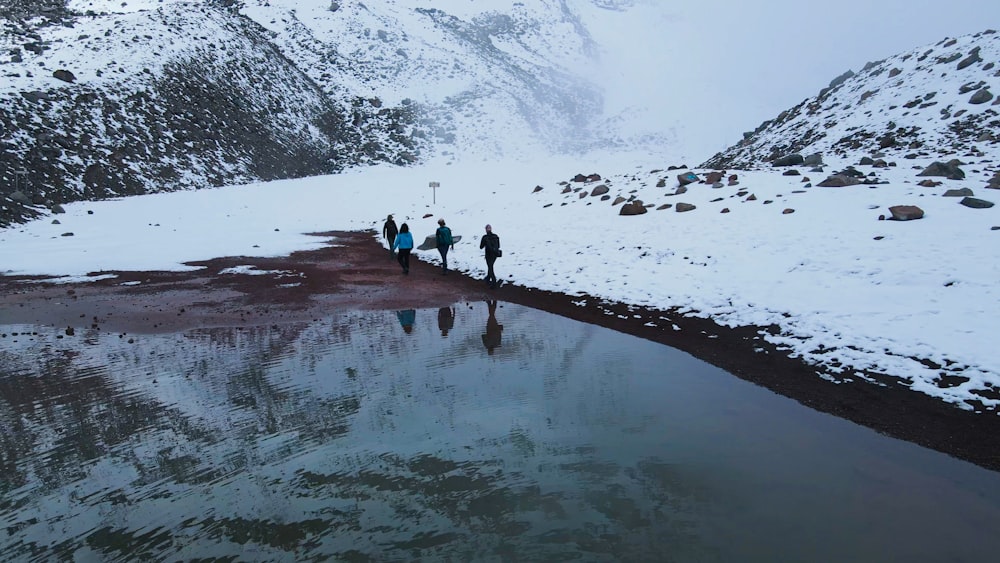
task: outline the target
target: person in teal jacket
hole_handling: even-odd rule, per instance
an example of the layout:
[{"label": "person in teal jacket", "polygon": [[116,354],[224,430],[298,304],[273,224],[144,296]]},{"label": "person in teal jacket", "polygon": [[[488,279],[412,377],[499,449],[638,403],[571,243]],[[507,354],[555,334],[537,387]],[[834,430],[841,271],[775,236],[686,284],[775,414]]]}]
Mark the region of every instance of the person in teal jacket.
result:
[{"label": "person in teal jacket", "polygon": [[452,251],[454,248],[454,242],[450,228],[446,226],[445,220],[442,218],[438,220],[439,227],[436,231],[436,245],[442,260],[442,275],[448,274],[448,266],[447,257],[449,246]]},{"label": "person in teal jacket", "polygon": [[403,223],[397,236],[393,243],[392,250],[398,250],[397,260],[403,269],[403,274],[409,274],[409,260],[413,245],[413,239],[407,224]]}]

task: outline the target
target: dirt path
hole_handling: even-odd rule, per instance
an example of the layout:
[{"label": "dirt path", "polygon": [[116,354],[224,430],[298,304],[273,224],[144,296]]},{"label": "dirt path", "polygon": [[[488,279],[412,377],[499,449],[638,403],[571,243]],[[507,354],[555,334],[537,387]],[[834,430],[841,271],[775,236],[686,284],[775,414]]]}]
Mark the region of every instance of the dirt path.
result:
[{"label": "dirt path", "polygon": [[[0,324],[34,324],[64,331],[69,327],[92,327],[116,333],[173,332],[197,327],[254,325],[316,319],[341,311],[367,309],[435,308],[463,301],[499,299],[605,327],[678,348],[735,375],[819,410],[871,427],[877,431],[958,457],[992,470],[1000,471],[1000,416],[994,412],[977,414],[953,407],[888,380],[885,387],[865,383],[835,384],[819,377],[816,369],[778,351],[758,336],[766,327],[726,328],[704,319],[685,317],[673,311],[661,311],[525,288],[512,284],[491,291],[483,282],[454,272],[444,277],[436,266],[414,259],[410,275],[404,277],[395,261],[373,239],[371,233],[317,233],[334,241],[334,245],[281,258],[228,257],[190,264],[202,268],[187,272],[112,272],[116,277],[85,283],[55,285],[27,277],[0,277]],[[240,266],[252,266],[257,274],[222,272]]]}]

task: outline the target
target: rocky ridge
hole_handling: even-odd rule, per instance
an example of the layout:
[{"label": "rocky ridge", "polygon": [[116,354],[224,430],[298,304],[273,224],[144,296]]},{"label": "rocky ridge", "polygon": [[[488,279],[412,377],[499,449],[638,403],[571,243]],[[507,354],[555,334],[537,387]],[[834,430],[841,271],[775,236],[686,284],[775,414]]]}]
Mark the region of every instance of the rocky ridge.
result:
[{"label": "rocky ridge", "polygon": [[937,43],[866,65],[859,73],[848,72],[835,79],[815,97],[807,99],[743,135],[744,139],[706,161],[700,167],[715,169],[744,169],[802,164],[794,158],[815,155],[856,160],[865,157],[895,159],[980,157],[1000,150],[1000,35],[991,29],[974,35],[945,39]]}]

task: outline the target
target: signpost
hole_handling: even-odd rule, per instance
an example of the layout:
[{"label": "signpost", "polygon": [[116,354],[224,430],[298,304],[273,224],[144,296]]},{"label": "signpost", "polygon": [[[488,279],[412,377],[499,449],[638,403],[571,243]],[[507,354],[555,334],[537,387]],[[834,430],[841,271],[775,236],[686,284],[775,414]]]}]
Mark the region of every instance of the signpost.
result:
[{"label": "signpost", "polygon": [[433,192],[433,199],[432,203],[436,204],[436,188],[440,187],[440,183],[435,181],[431,181],[430,183],[429,181],[429,187],[432,188]]}]

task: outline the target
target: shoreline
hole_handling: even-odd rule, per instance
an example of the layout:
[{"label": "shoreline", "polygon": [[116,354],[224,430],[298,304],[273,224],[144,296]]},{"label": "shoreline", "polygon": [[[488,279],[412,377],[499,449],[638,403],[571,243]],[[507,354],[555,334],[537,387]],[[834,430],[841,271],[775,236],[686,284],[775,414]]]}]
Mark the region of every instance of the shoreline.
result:
[{"label": "shoreline", "polygon": [[[443,277],[438,267],[413,256],[410,276],[403,276],[398,265],[369,232],[328,232],[315,234],[330,240],[326,247],[273,258],[230,257],[187,263],[198,270],[175,272],[102,272],[108,278],[70,283],[54,283],[38,276],[0,276],[0,324],[30,324],[59,331],[80,326],[123,334],[175,332],[201,327],[254,325],[312,320],[338,311],[441,307],[463,301],[498,300],[534,308],[582,322],[590,323],[679,349],[741,378],[819,411],[858,423],[883,434],[951,455],[992,471],[1000,471],[1000,414],[970,412],[915,391],[892,379],[875,384],[855,379],[850,383],[836,383],[820,376],[833,376],[788,355],[758,336],[773,327],[723,327],[708,319],[686,316],[674,311],[607,302],[594,296],[568,295],[506,283],[496,291],[457,270]],[[852,374],[837,374],[836,379],[846,379]],[[240,267],[234,274],[225,270]]]}]

